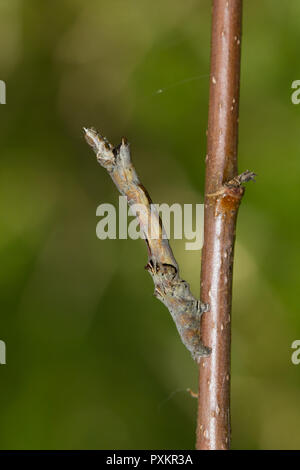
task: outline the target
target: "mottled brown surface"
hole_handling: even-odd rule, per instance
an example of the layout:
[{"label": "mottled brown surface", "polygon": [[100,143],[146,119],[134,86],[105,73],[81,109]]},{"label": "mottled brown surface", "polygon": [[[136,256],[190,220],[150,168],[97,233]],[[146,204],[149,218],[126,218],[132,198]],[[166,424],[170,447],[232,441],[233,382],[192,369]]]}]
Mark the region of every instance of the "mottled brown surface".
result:
[{"label": "mottled brown surface", "polygon": [[198,362],[201,357],[207,357],[211,350],[202,343],[200,335],[200,316],[208,310],[208,305],[197,300],[192,294],[188,283],[180,278],[178,265],[175,259],[167,238],[163,238],[165,231],[158,213],[154,206],[150,206],[152,202],[148,193],[140,181],[131,161],[128,141],[124,139],[116,149],[93,129],[85,129],[86,139],[96,153],[98,162],[107,170],[120,193],[126,197],[129,205],[140,204],[140,209],[137,215],[141,231],[144,235],[148,251],[148,261],[146,269],[151,275],[155,286],[154,294],[168,309],[175,323],[180,336],[183,343],[190,352],[194,360]]},{"label": "mottled brown surface", "polygon": [[231,181],[237,176],[237,155],[240,63],[242,0],[213,0],[210,91],[206,169],[205,223],[204,244],[202,255],[201,290],[201,300],[210,304],[210,313],[201,319],[201,332],[203,342],[213,349],[211,355],[200,360],[197,436],[197,449],[230,449],[230,362],[232,277],[235,230],[238,207],[244,191],[238,186],[244,180],[238,181],[234,180],[232,187],[224,184]]}]

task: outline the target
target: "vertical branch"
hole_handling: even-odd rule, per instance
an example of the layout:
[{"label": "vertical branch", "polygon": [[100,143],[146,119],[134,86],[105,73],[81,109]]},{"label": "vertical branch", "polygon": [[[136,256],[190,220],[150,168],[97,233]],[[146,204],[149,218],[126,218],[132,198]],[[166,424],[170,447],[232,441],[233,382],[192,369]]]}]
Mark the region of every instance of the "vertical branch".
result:
[{"label": "vertical branch", "polygon": [[241,29],[242,9],[242,0],[213,0],[212,25],[210,90],[206,168],[204,245],[202,253],[201,292],[201,300],[210,304],[210,312],[203,316],[201,321],[202,341],[213,350],[208,358],[201,358],[199,366],[199,389],[197,435],[197,449],[228,449],[230,445],[230,354],[231,332],[231,308],[233,253],[237,212],[244,190],[242,183],[253,178],[253,174],[249,172],[237,177],[238,115],[239,101]]}]

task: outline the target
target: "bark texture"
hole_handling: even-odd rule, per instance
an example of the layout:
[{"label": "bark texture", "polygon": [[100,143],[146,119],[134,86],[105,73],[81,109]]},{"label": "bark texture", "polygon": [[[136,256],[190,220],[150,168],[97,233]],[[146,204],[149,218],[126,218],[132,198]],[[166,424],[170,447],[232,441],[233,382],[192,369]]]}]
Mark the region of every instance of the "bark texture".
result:
[{"label": "bark texture", "polygon": [[209,309],[208,305],[197,300],[192,294],[188,283],[180,278],[178,265],[175,259],[160,218],[156,208],[153,204],[148,193],[141,183],[131,161],[130,151],[128,142],[124,138],[119,146],[114,147],[93,129],[84,129],[87,142],[94,149],[99,163],[107,170],[120,193],[127,198],[129,206],[135,207],[141,231],[148,247],[148,261],[146,268],[151,275],[155,286],[154,295],[165,304],[173,318],[182,341],[189,351],[194,359],[198,362],[200,358],[210,354],[210,349],[203,345],[200,336],[200,319],[203,313]]},{"label": "bark texture", "polygon": [[202,254],[201,285],[201,299],[210,305],[210,313],[201,320],[202,339],[212,350],[211,356],[200,359],[199,372],[198,415],[196,449],[230,449],[230,359],[231,337],[231,313],[233,258],[237,213],[244,191],[241,184],[253,178],[254,174],[248,171],[237,177],[238,114],[239,105],[240,63],[242,8],[242,0],[213,0],[211,50],[211,64],[208,133],[206,164],[204,243]]}]

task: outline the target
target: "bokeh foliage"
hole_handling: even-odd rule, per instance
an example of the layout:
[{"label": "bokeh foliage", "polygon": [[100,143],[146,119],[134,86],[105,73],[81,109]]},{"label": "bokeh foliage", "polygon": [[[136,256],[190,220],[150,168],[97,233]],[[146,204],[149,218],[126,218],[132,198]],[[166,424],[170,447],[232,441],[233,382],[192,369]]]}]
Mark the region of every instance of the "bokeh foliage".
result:
[{"label": "bokeh foliage", "polygon": [[[0,367],[0,449],[193,448],[196,402],[184,390],[197,387],[197,369],[178,337],[166,308],[152,296],[153,288],[150,276],[142,270],[147,258],[143,241],[96,239],[96,207],[103,202],[118,203],[116,189],[83,140],[81,126],[95,126],[116,143],[124,133],[132,143],[133,158],[141,178],[155,202],[203,203],[204,166],[208,98],[211,1],[207,0],[163,1],[137,0],[96,1],[66,0],[43,2],[36,0],[2,0],[0,4],[0,78],[7,82],[7,104],[0,107],[1,135],[0,191],[1,211],[0,251],[1,309],[0,338],[7,343],[7,365]],[[291,103],[291,82],[299,78],[300,6],[299,0],[244,0],[239,161],[240,171],[250,168],[259,174],[256,185],[249,183],[238,220],[233,305],[232,394],[232,448],[300,448],[300,404],[299,400],[300,368],[291,363],[291,341],[300,338],[299,293],[299,181],[300,173],[299,108]],[[199,295],[200,252],[185,252],[183,240],[172,243],[184,277],[189,281],[195,294]]]}]

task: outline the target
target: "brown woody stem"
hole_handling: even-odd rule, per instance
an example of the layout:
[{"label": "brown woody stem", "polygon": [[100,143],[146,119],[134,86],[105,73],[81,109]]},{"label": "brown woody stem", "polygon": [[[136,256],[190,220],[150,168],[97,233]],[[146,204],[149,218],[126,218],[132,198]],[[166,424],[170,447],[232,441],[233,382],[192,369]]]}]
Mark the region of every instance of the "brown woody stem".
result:
[{"label": "brown woody stem", "polygon": [[211,51],[210,95],[209,104],[208,134],[206,166],[204,247],[202,251],[201,300],[210,304],[210,314],[202,318],[201,323],[202,340],[213,350],[208,358],[201,358],[199,366],[199,387],[197,437],[196,449],[230,449],[230,365],[232,280],[234,247],[237,212],[245,189],[240,184],[254,178],[254,174],[247,171],[238,177],[237,173],[238,115],[239,105],[240,64],[242,9],[242,0],[213,0]]}]

